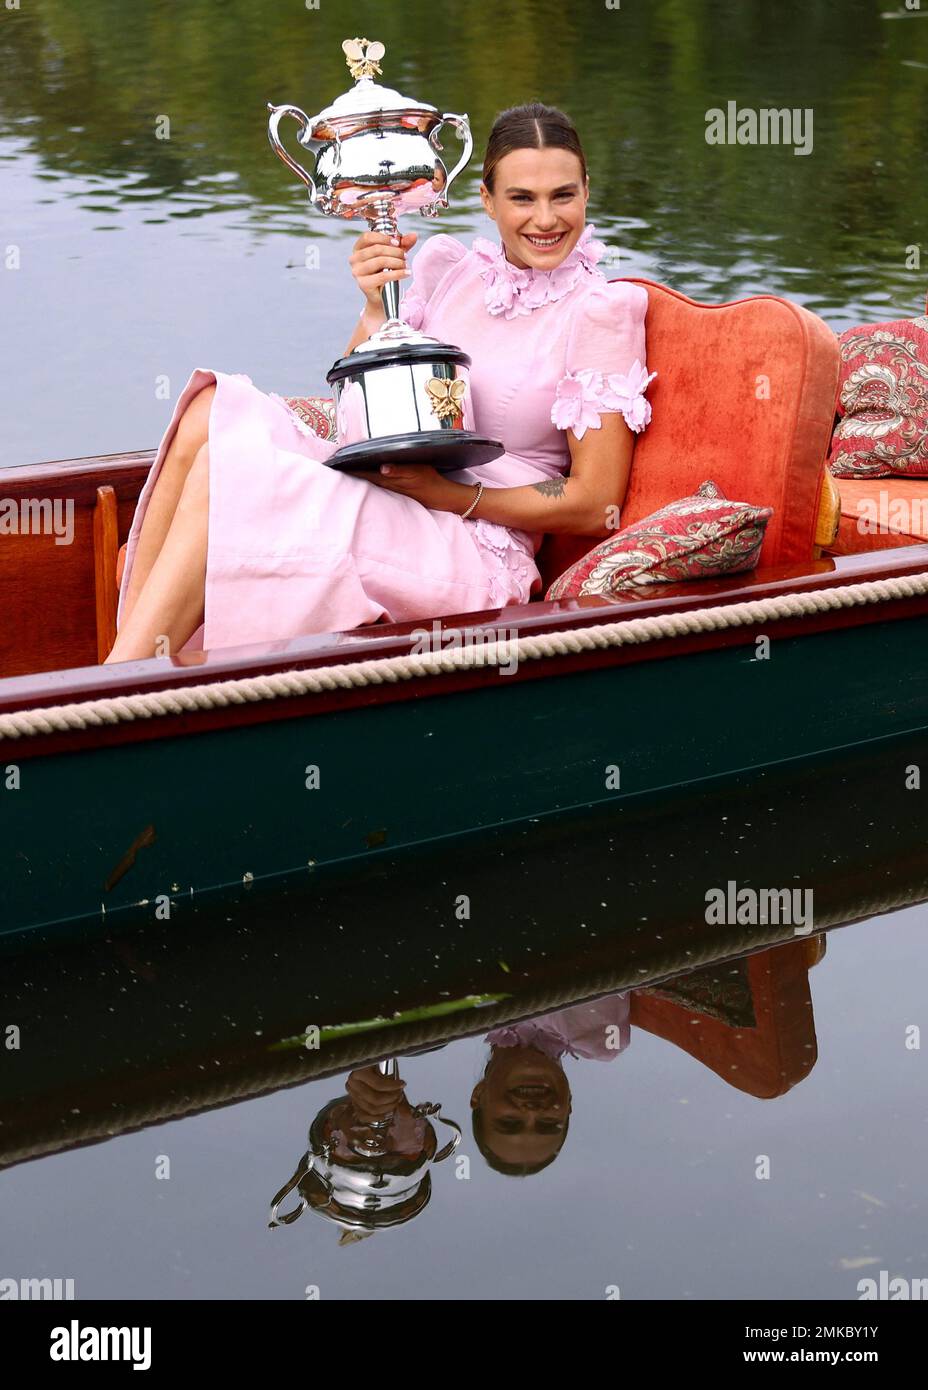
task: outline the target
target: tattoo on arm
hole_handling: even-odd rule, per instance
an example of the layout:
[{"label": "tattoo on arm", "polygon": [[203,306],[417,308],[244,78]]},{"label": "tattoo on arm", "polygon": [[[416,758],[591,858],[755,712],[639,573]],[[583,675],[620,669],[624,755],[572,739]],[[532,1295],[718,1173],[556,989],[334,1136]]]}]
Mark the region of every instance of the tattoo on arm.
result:
[{"label": "tattoo on arm", "polygon": [[536,491],[545,496],[560,498],[565,495],[566,479],[562,477],[554,477],[531,485]]}]

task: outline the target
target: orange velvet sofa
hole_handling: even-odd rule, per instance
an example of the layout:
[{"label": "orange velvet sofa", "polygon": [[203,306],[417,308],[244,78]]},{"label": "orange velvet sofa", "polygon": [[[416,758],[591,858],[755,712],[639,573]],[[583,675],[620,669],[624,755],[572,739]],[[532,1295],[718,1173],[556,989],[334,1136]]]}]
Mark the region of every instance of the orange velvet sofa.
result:
[{"label": "orange velvet sofa", "polygon": [[[694,493],[701,482],[712,478],[728,498],[773,508],[760,559],[761,567],[809,562],[833,534],[837,520],[836,493],[826,466],[837,402],[840,356],[836,334],[819,316],[783,298],[768,294],[717,305],[701,304],[668,287],[646,279],[624,277],[646,288],[650,300],[646,320],[648,370],[658,374],[648,390],[653,420],[637,438],[627,494],[620,517],[622,527],[633,524],[668,503]],[[593,547],[588,537],[548,535],[537,558],[546,588],[571,564]]]},{"label": "orange velvet sofa", "polygon": [[834,478],[840,499],[840,519],[836,538],[828,548],[830,554],[844,555],[924,543],[928,541],[928,477],[885,477],[881,478]]}]

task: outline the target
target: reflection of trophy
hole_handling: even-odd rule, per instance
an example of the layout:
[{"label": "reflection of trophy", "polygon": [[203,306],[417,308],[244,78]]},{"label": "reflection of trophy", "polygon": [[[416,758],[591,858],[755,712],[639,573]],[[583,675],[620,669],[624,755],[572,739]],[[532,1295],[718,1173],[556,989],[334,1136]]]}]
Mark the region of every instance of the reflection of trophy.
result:
[{"label": "reflection of trophy", "polygon": [[[440,1115],[440,1105],[426,1102],[412,1107],[405,1099],[385,1120],[371,1120],[360,1114],[351,1097],[341,1096],[326,1104],[312,1122],[307,1150],[290,1181],[275,1195],[271,1205],[271,1228],[292,1223],[308,1208],[343,1228],[343,1239],[358,1239],[379,1229],[399,1225],[415,1217],[429,1201],[431,1191],[430,1166],[450,1156],[460,1143],[461,1131],[456,1123]],[[441,1151],[429,1115],[434,1116],[455,1131]],[[286,1213],[279,1213],[278,1207],[296,1189],[298,1204]],[[381,1073],[396,1078],[395,1058],[380,1064]]]},{"label": "reflection of trophy", "polygon": [[[280,157],[308,187],[310,200],[326,215],[349,219],[364,216],[373,230],[397,236],[397,215],[414,210],[429,218],[448,205],[447,190],[470,156],[473,144],[466,115],[440,114],[436,107],[407,98],[372,81],[385,46],[357,38],[342,44],[355,85],[312,119],[294,105],[269,106],[269,140]],[[383,285],[382,296],[387,321],[378,332],[333,366],[327,377],[334,390],[339,448],[329,461],[334,466],[368,468],[394,456],[399,462],[423,462],[446,471],[481,465],[501,455],[504,445],[474,433],[469,387],[470,357],[463,351],[409,328],[399,318],[399,283],[394,280]],[[282,116],[291,114],[301,127],[298,142],[307,149],[316,148],[314,176],[301,167],[284,148],[277,133]],[[438,130],[446,121],[456,129],[466,148],[449,175],[439,155]]]}]

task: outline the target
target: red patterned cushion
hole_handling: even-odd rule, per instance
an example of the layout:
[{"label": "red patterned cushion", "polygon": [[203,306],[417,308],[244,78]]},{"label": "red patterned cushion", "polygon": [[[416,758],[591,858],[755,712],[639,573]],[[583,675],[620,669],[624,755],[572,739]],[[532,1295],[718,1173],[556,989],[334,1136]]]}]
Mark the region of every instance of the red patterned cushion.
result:
[{"label": "red patterned cushion", "polygon": [[608,595],[634,587],[692,579],[701,579],[750,570],[756,566],[772,508],[726,500],[713,482],[706,481],[691,496],[672,503],[604,541],[570,567],[548,588],[547,600],[591,595]]},{"label": "red patterned cushion", "polygon": [[842,417],[833,434],[830,468],[837,477],[928,476],[928,315],[917,318],[854,328],[840,334],[841,367],[838,412]]},{"label": "red patterned cushion", "polygon": [[330,398],[314,397],[283,397],[284,402],[299,421],[313,433],[325,440],[336,440],[336,422],[334,402]]}]

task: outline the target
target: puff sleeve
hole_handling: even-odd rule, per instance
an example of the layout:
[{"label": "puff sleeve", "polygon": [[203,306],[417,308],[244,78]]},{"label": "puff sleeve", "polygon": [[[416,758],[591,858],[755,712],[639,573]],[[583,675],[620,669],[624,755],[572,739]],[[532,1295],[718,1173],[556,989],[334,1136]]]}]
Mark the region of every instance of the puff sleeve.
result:
[{"label": "puff sleeve", "polygon": [[427,304],[443,276],[468,253],[463,244],[448,234],[439,233],[431,236],[419,247],[411,262],[411,279],[402,297],[399,311],[400,317],[411,329],[422,329]]},{"label": "puff sleeve", "polygon": [[552,423],[561,430],[572,429],[579,441],[588,429],[600,429],[602,412],[621,412],[632,431],[641,432],[651,420],[651,406],[643,394],[657,372],[647,373],[644,323],[648,305],[647,289],[629,282],[615,281],[596,285],[578,304],[567,336],[566,371],[558,383],[551,413]]}]

